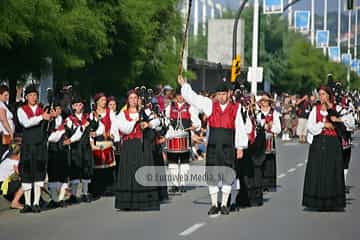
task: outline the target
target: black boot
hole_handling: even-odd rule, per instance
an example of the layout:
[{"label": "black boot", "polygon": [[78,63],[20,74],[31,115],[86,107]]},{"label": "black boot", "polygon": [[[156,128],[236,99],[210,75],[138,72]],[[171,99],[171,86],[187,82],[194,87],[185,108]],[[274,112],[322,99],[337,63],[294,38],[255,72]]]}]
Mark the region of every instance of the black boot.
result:
[{"label": "black boot", "polygon": [[33,211],[32,207],[28,205],[25,205],[23,209],[20,210],[20,213],[32,213]]},{"label": "black boot", "polygon": [[33,212],[36,213],[40,213],[41,211],[41,207],[40,209],[39,205],[33,205],[32,208]]},{"label": "black boot", "polygon": [[84,194],[82,197],[82,201],[86,203],[90,203],[91,202],[91,198],[89,194]]},{"label": "black boot", "polygon": [[215,215],[219,213],[219,208],[216,206],[211,206],[211,207],[208,212],[208,215]]},{"label": "black boot", "polygon": [[222,215],[229,215],[230,211],[228,207],[224,206],[221,206],[220,211]]}]

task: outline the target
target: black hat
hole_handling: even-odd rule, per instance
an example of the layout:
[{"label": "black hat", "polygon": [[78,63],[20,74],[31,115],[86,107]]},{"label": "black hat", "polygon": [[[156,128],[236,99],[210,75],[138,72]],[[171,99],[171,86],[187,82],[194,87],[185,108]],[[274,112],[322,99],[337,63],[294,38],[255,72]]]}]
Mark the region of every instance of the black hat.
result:
[{"label": "black hat", "polygon": [[61,100],[56,98],[54,101],[53,106],[56,107],[60,107],[61,106],[60,101]]},{"label": "black hat", "polygon": [[29,93],[33,93],[34,92],[38,94],[38,89],[36,85],[32,84],[30,85],[28,85],[25,90],[25,96],[29,94]]},{"label": "black hat", "polygon": [[222,81],[216,88],[216,92],[227,92],[231,89],[229,85],[229,83]]},{"label": "black hat", "polygon": [[72,100],[72,104],[79,103],[83,103],[83,101],[81,97],[79,96],[74,96]]}]

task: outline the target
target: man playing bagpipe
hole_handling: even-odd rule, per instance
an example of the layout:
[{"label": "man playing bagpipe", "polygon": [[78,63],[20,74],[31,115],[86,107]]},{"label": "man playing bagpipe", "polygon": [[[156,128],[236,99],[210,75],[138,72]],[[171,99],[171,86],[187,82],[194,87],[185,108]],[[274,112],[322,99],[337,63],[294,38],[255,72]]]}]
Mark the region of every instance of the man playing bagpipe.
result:
[{"label": "man playing bagpipe", "polygon": [[[19,122],[23,127],[23,132],[20,161],[19,166],[20,174],[22,181],[22,187],[24,191],[25,201],[25,205],[21,212],[22,213],[34,212],[39,214],[40,210],[39,204],[42,186],[43,187],[46,174],[47,156],[47,142],[46,125],[47,121],[51,119],[52,115],[44,110],[38,103],[38,89],[33,85],[29,85],[25,91],[25,95],[26,103],[17,110],[17,115]],[[34,198],[32,203],[31,201],[31,190],[34,189]]]},{"label": "man playing bagpipe", "polygon": [[90,142],[90,137],[98,136],[104,133],[104,127],[96,118],[89,118],[87,114],[84,113],[84,102],[79,98],[77,97],[72,100],[72,106],[74,113],[65,120],[65,128],[69,129],[73,132],[72,136],[64,141],[64,145],[69,145],[71,149],[70,158],[69,174],[71,186],[72,195],[70,198],[70,203],[79,203],[81,200],[77,195],[78,187],[81,182],[82,185],[82,201],[87,202],[91,201],[88,191],[88,187],[93,173],[93,165],[94,165],[92,152]]}]

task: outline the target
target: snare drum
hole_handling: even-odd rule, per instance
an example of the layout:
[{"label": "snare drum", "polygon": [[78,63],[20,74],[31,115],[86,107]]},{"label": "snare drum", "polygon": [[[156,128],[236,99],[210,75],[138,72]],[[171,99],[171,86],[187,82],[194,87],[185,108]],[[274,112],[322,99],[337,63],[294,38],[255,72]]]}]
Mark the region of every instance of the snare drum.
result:
[{"label": "snare drum", "polygon": [[265,142],[266,140],[265,147],[265,154],[271,154],[275,152],[274,140],[275,140],[273,135],[272,133],[270,134],[271,133],[266,133],[266,138]]},{"label": "snare drum", "polygon": [[95,168],[107,168],[112,167],[116,165],[115,156],[113,146],[113,142],[111,141],[98,141],[97,140],[96,145],[92,145],[92,149],[95,165],[94,169]]},{"label": "snare drum", "polygon": [[178,135],[171,138],[166,139],[166,151],[170,153],[184,153],[189,151],[189,134],[186,132],[183,133]]}]

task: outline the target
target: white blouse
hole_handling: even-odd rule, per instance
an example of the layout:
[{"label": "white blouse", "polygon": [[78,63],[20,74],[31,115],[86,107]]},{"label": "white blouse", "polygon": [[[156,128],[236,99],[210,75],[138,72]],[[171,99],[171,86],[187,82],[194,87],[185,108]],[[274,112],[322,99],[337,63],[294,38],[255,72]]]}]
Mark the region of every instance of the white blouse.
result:
[{"label": "white blouse", "polygon": [[[5,104],[1,101],[0,102],[0,108],[5,109],[7,121],[8,121],[9,125],[13,132],[14,132],[15,128],[14,121],[13,122],[13,117],[14,117],[12,113]],[[1,122],[0,123],[0,132],[6,135],[10,135],[9,134]]]}]

